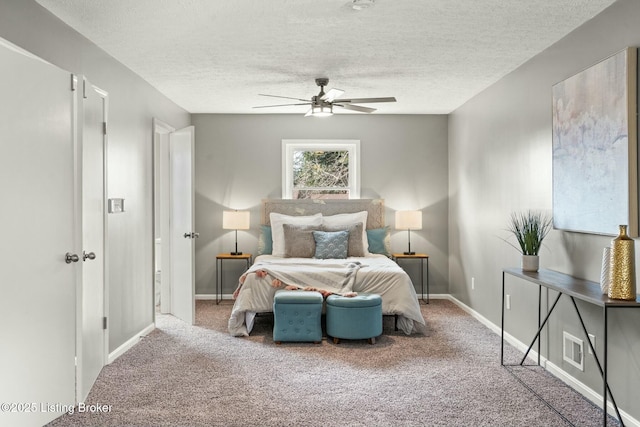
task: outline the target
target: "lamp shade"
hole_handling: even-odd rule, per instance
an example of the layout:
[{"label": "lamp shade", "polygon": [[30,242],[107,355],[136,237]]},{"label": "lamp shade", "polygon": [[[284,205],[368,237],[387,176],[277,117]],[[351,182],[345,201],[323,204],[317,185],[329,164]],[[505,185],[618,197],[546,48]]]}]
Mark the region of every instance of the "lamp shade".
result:
[{"label": "lamp shade", "polygon": [[395,216],[395,228],[401,230],[418,230],[422,229],[422,211],[396,211]]},{"label": "lamp shade", "polygon": [[246,230],[250,229],[250,211],[223,211],[223,222],[222,229],[239,230]]}]

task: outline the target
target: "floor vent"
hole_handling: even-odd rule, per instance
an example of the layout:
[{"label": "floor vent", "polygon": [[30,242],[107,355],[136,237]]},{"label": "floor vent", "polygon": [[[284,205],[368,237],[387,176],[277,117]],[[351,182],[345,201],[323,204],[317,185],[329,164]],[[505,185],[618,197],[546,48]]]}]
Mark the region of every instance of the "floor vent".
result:
[{"label": "floor vent", "polygon": [[582,340],[570,334],[563,330],[563,360],[584,372],[584,354],[583,350],[584,346]]}]

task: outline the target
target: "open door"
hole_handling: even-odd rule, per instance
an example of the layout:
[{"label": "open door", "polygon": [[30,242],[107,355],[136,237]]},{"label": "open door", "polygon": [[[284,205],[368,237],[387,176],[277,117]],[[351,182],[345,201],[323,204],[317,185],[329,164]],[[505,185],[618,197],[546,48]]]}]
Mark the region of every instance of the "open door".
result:
[{"label": "open door", "polygon": [[173,315],[190,324],[195,323],[195,288],[194,265],[195,240],[198,236],[194,229],[194,174],[193,170],[194,158],[194,126],[171,132],[169,142],[170,176],[170,249],[171,259],[170,264],[171,286],[171,310]]},{"label": "open door", "polygon": [[170,267],[171,263],[170,226],[170,169],[169,148],[170,136],[176,129],[160,120],[153,118],[153,127],[154,183],[154,306],[163,314],[171,314],[171,272]]},{"label": "open door", "polygon": [[83,403],[106,362],[107,340],[105,316],[105,261],[106,257],[105,236],[105,210],[106,188],[105,184],[107,121],[107,93],[84,80],[78,83],[78,135],[82,150],[82,229],[83,251],[81,257],[83,266],[81,294],[79,300],[78,341],[78,400]]},{"label": "open door", "polygon": [[0,222],[3,226],[0,244],[0,334],[2,341],[0,356],[0,403],[13,405],[0,410],[0,425],[13,426],[43,425],[62,414],[75,403],[76,357],[76,287],[81,279],[81,232],[79,228],[81,209],[76,202],[79,191],[78,159],[72,131],[73,123],[72,75],[23,51],[0,39],[0,117],[0,192],[2,199]]}]

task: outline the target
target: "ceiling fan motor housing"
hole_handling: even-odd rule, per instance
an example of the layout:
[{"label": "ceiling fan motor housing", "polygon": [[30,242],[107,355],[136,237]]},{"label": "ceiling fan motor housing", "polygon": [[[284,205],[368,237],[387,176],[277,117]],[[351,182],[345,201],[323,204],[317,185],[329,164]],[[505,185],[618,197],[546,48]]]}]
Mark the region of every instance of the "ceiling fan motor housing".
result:
[{"label": "ceiling fan motor housing", "polygon": [[323,87],[328,85],[329,79],[327,78],[316,78],[315,81],[318,86]]}]

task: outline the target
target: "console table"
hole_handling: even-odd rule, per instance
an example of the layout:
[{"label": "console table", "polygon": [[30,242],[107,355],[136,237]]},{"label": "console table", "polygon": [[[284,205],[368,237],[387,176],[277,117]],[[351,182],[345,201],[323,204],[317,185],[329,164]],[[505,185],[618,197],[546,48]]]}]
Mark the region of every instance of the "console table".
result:
[{"label": "console table", "polygon": [[[538,341],[538,366],[540,362],[540,335],[556,305],[562,295],[567,295],[572,302],[585,335],[586,340],[594,357],[603,379],[603,426],[607,425],[607,394],[610,398],[620,423],[625,426],[607,381],[608,331],[608,310],[614,308],[640,308],[640,297],[633,301],[629,301],[610,299],[607,295],[603,295],[599,283],[576,278],[565,274],[550,270],[542,269],[537,272],[524,271],[519,268],[509,268],[503,270],[502,281],[501,357],[501,365],[504,365],[504,332],[505,310],[505,276],[510,275],[539,285],[538,300],[538,330],[519,365],[523,364],[535,342]],[[575,299],[581,300],[602,307],[604,323],[603,363],[601,364],[594,349]],[[559,293],[542,322],[541,320],[541,290],[543,286]]]}]

